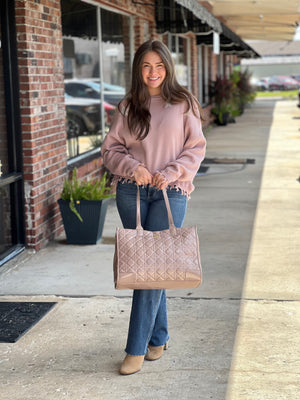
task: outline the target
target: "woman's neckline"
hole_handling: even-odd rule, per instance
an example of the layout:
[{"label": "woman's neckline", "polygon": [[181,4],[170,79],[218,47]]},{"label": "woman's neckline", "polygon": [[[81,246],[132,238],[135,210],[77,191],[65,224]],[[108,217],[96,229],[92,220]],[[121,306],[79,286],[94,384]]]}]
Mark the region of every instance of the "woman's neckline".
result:
[{"label": "woman's neckline", "polygon": [[150,99],[161,98],[163,97],[159,94],[155,95],[151,95],[150,97],[152,98]]}]

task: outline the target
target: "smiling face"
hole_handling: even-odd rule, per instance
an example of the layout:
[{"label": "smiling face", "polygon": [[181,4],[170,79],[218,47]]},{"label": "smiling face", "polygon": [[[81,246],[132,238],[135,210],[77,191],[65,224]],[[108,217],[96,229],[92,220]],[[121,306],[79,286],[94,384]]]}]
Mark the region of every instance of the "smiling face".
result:
[{"label": "smiling face", "polygon": [[160,94],[161,86],[166,76],[166,70],[161,58],[158,53],[151,51],[146,53],[143,59],[142,66],[142,75],[143,81],[147,87],[151,96]]}]

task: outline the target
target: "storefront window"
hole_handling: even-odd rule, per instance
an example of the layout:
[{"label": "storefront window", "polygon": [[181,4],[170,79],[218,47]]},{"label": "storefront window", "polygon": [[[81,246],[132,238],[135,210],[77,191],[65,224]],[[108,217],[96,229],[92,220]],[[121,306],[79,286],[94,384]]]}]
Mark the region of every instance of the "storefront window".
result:
[{"label": "storefront window", "polygon": [[189,44],[188,39],[177,35],[169,35],[169,49],[171,50],[173,59],[175,64],[175,69],[177,78],[180,84],[190,90],[191,86],[190,81],[189,67],[188,44]]},{"label": "storefront window", "polygon": [[99,149],[105,135],[109,128],[112,116],[118,103],[125,96],[127,76],[129,72],[129,47],[130,17],[116,13],[76,0],[62,0],[63,59],[64,63],[65,89],[65,100],[67,120],[66,125],[68,145],[68,157],[72,158],[95,149]]}]

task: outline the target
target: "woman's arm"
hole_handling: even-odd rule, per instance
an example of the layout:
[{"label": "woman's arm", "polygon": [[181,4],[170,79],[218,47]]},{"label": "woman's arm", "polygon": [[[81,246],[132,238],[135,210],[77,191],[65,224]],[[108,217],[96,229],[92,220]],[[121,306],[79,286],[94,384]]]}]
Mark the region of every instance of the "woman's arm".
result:
[{"label": "woman's arm", "polygon": [[134,172],[138,166],[142,164],[141,162],[135,159],[130,155],[126,146],[125,134],[128,129],[126,124],[125,117],[117,110],[114,116],[110,131],[105,138],[101,148],[101,152],[103,159],[104,165],[109,169],[111,173],[124,177],[134,177]]},{"label": "woman's arm", "polygon": [[192,181],[196,174],[205,155],[206,145],[206,141],[202,131],[202,126],[200,118],[197,117],[190,111],[185,117],[184,129],[185,133],[185,142],[182,150],[177,159],[168,163],[161,173],[168,182],[173,182],[178,180],[183,181]]}]

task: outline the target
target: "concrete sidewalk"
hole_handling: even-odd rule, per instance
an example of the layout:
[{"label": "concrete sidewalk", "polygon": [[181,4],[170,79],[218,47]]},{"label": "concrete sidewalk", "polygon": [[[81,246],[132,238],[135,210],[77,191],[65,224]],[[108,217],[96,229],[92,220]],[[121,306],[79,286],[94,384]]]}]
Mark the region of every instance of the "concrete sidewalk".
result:
[{"label": "concrete sidewalk", "polygon": [[102,243],[92,246],[78,246],[66,245],[64,236],[36,254],[28,250],[0,269],[0,301],[54,301],[58,303],[46,316],[15,344],[0,343],[0,399],[11,400],[71,399],[76,400],[154,399],[229,400],[295,400],[300,398],[300,351],[299,282],[300,237],[299,226],[300,187],[298,181],[300,165],[299,126],[299,111],[295,102],[285,101],[276,102],[259,100],[240,117],[235,124],[211,129],[206,135],[208,142],[207,158],[255,159],[255,164],[210,164],[208,173],[195,179],[196,189],[189,202],[185,225],[198,224],[204,281],[200,289],[168,291],[170,347],[161,359],[155,362],[144,362],[142,372],[126,377],[118,376],[118,368],[123,358],[131,303],[131,291],[116,291],[113,287],[112,265],[115,226],[121,225],[114,201],[110,202],[106,219]]}]

